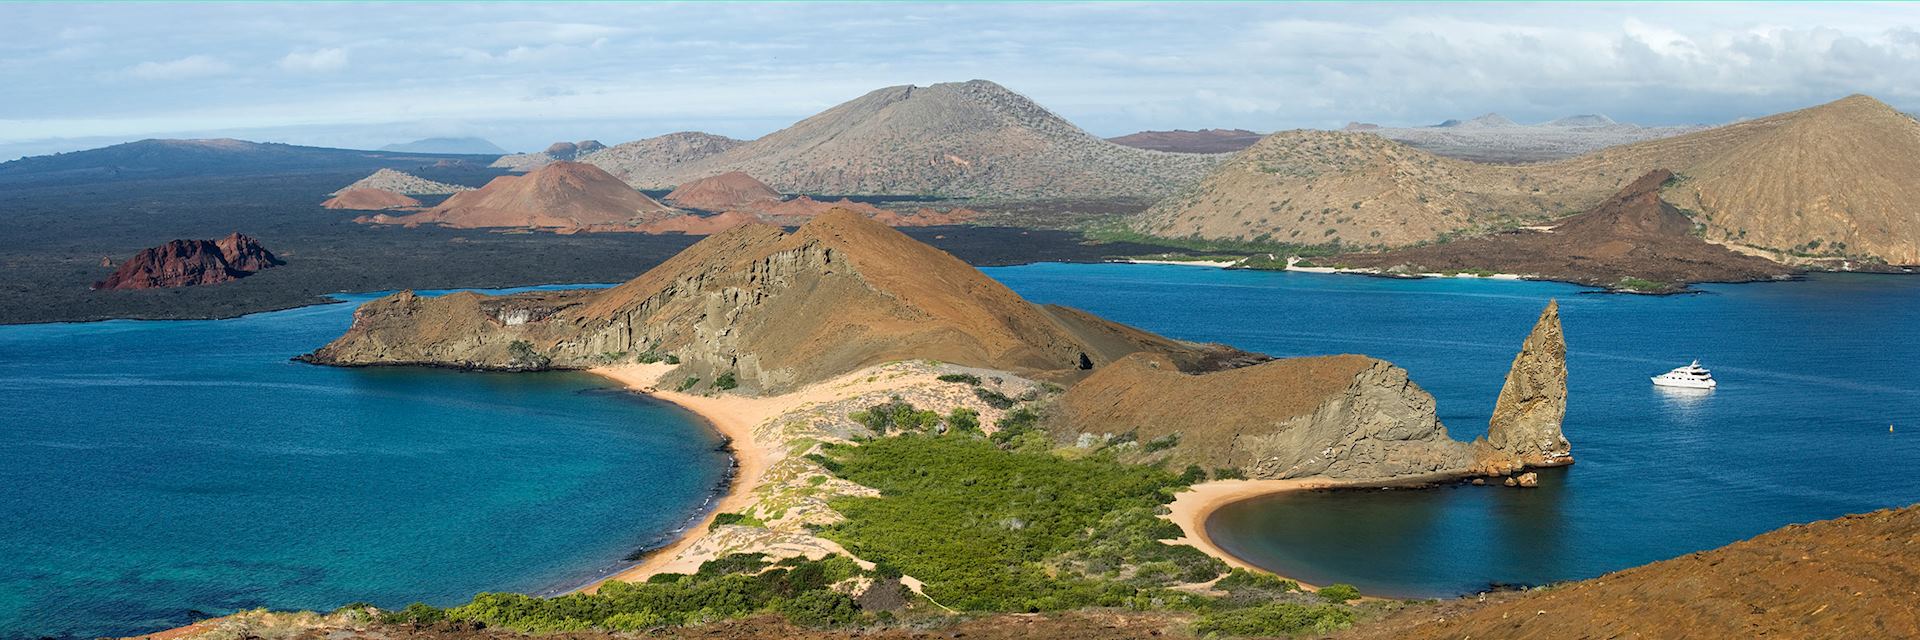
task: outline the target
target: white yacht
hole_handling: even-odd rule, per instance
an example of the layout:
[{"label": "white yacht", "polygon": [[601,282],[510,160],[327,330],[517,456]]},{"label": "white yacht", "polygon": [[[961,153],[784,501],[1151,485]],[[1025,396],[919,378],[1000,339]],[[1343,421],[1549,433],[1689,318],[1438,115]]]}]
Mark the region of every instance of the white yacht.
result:
[{"label": "white yacht", "polygon": [[1691,364],[1674,369],[1664,374],[1650,378],[1653,384],[1659,386],[1704,389],[1711,389],[1717,387],[1717,381],[1713,379],[1709,370],[1700,366],[1699,362],[1695,360]]}]

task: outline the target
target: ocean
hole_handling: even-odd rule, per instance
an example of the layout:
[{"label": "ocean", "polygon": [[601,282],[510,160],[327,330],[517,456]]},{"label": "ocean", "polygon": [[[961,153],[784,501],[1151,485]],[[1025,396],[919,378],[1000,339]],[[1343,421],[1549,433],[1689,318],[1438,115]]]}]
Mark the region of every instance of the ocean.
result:
[{"label": "ocean", "polygon": [[[1278,356],[1361,353],[1392,361],[1437,398],[1439,418],[1458,440],[1482,436],[1510,362],[1548,299],[1559,299],[1569,354],[1569,407],[1564,426],[1577,462],[1569,468],[1544,471],[1540,489],[1458,486],[1428,489],[1319,492],[1260,498],[1221,509],[1208,525],[1216,542],[1244,560],[1314,584],[1351,583],[1368,593],[1404,597],[1447,597],[1504,585],[1533,585],[1584,578],[1722,545],[1782,526],[1920,502],[1920,340],[1920,278],[1819,273],[1797,282],[1700,286],[1699,294],[1658,297],[1604,294],[1566,284],[1468,279],[1399,280],[1345,275],[1221,270],[1190,266],[1041,264],[986,270],[1031,300],[1072,306],[1178,338],[1225,343]],[[1698,358],[1721,383],[1711,392],[1654,388],[1648,378]]]},{"label": "ocean", "polygon": [[0,638],[145,633],[251,607],[329,610],[358,600],[392,608],[416,601],[455,605],[482,591],[546,592],[580,586],[686,525],[722,485],[729,463],[718,436],[697,417],[585,373],[503,374],[416,368],[330,368],[288,361],[335,338],[349,325],[355,304],[333,304],[213,321],[138,321],[0,326],[0,502]]}]

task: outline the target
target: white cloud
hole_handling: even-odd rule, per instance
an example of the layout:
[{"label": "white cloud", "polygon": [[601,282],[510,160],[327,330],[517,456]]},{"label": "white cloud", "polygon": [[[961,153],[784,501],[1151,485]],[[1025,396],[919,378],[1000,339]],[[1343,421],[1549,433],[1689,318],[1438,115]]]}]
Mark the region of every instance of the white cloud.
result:
[{"label": "white cloud", "polygon": [[347,66],[349,59],[348,51],[344,48],[326,48],[307,52],[297,51],[289,53],[279,61],[279,66],[284,70],[310,72],[329,72],[341,70]]},{"label": "white cloud", "polygon": [[231,65],[219,59],[205,55],[196,54],[168,61],[157,62],[153,61],[139,63],[127,69],[125,73],[137,78],[149,80],[177,80],[218,75],[224,74],[232,70]]}]

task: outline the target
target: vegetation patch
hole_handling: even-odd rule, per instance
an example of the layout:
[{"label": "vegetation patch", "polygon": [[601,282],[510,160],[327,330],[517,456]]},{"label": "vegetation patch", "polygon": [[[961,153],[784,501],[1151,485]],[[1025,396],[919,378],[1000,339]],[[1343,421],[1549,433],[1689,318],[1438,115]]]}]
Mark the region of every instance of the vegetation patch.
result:
[{"label": "vegetation patch", "polygon": [[1179,477],[1161,470],[1099,458],[1068,460],[1043,452],[1008,451],[985,439],[957,433],[945,435],[909,434],[854,446],[837,444],[826,449],[836,475],[880,491],[881,498],[838,498],[832,506],[848,520],[821,530],[822,535],[841,543],[857,556],[892,565],[925,582],[927,595],[944,606],[970,611],[1054,611],[1089,606],[1124,606],[1153,589],[1179,583],[1210,580],[1224,572],[1224,564],[1190,547],[1163,544],[1161,540],[1181,535],[1176,526],[1153,515],[1183,485]]}]

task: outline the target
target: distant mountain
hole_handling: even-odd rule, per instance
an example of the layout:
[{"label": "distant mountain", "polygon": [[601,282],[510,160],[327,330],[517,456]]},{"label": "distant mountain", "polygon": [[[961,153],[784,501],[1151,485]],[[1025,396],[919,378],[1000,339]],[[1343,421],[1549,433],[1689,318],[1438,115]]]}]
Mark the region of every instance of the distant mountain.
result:
[{"label": "distant mountain", "polygon": [[679,163],[631,162],[605,165],[607,151],[585,157],[583,161],[603,165],[638,188],[662,188],[729,171],[744,171],[783,192],[821,194],[906,194],[969,197],[1157,197],[1195,181],[1222,158],[1218,156],[1157,152],[1123,146],[1095,137],[1018,94],[990,82],[977,80],[920,87],[907,85],[884,88],[832,108],[785,129],[709,156]]},{"label": "distant mountain", "polygon": [[1701,126],[1644,127],[1639,125],[1617,122],[1607,116],[1595,114],[1574,115],[1535,125],[1523,125],[1494,112],[1468,120],[1451,119],[1429,127],[1388,127],[1350,122],[1345,131],[1370,131],[1383,137],[1443,156],[1483,162],[1515,163],[1558,160],[1612,146],[1684,134],[1706,128]]},{"label": "distant mountain", "polygon": [[506,151],[489,141],[478,137],[434,137],[416,140],[411,142],[391,144],[380,147],[382,151],[446,154],[490,155],[506,155]]},{"label": "distant mountain", "polygon": [[1239,151],[1257,142],[1263,135],[1251,131],[1240,129],[1205,129],[1194,131],[1183,130],[1161,131],[1144,131],[1107,139],[1111,142],[1135,148],[1182,153],[1230,153]]},{"label": "distant mountain", "polygon": [[1520,230],[1371,254],[1344,254],[1321,261],[1352,267],[1417,273],[1483,271],[1518,274],[1610,288],[1629,288],[1640,291],[1674,291],[1694,282],[1735,282],[1771,279],[1791,274],[1793,269],[1756,256],[1743,254],[1694,236],[1695,223],[1659,195],[1672,173],[1657,169],[1630,184],[1618,194],[1590,210],[1554,223],[1550,228]]},{"label": "distant mountain", "polygon": [[0,184],[131,179],[201,175],[253,175],[318,170],[359,169],[371,170],[386,167],[410,167],[445,160],[471,158],[467,156],[426,155],[413,153],[340,149],[222,139],[149,139],[89,150],[24,158],[0,164]]},{"label": "distant mountain", "polygon": [[645,139],[623,143],[589,154],[580,160],[601,167],[631,184],[636,184],[638,176],[651,175],[728,151],[745,143],[745,141],[707,133],[690,131],[672,133]]},{"label": "distant mountain", "polygon": [[1906,266],[1920,259],[1920,159],[1920,123],[1867,96],[1852,96],[1832,103],[1687,134],[1620,146],[1557,162],[1514,166],[1484,164],[1439,157],[1369,132],[1290,131],[1274,134],[1226,163],[1192,189],[1163,201],[1135,220],[1135,229],[1160,236],[1240,239],[1315,245],[1337,242],[1346,247],[1396,247],[1531,222],[1549,221],[1594,206],[1652,169],[1671,169],[1677,177],[1663,192],[1664,199],[1687,211],[1707,239],[1767,254],[1780,261],[1797,262],[1809,255],[1878,260]]},{"label": "distant mountain", "polygon": [[736,171],[700,179],[680,185],[665,196],[666,200],[678,206],[718,212],[779,203],[784,198],[781,194],[749,175]]},{"label": "distant mountain", "polygon": [[489,168],[502,168],[520,172],[527,172],[557,161],[573,161],[585,155],[605,149],[605,145],[596,140],[584,140],[577,142],[555,142],[541,152],[503,155],[491,164]]},{"label": "distant mountain", "polygon": [[557,161],[523,176],[507,176],[496,178],[481,189],[459,192],[430,210],[409,216],[372,218],[374,222],[397,224],[430,223],[459,228],[483,228],[492,227],[578,230],[597,225],[628,225],[681,214],[633,189],[604,171],[591,165],[567,161]]},{"label": "distant mountain", "polygon": [[347,191],[357,189],[370,189],[384,191],[402,195],[447,195],[474,189],[470,187],[429,180],[407,173],[392,169],[382,168],[367,177],[353,183],[331,194],[340,195]]}]

